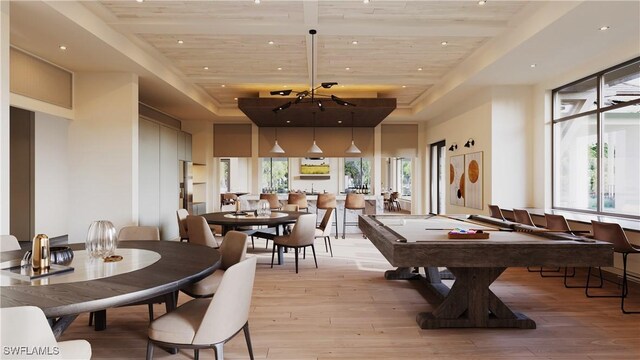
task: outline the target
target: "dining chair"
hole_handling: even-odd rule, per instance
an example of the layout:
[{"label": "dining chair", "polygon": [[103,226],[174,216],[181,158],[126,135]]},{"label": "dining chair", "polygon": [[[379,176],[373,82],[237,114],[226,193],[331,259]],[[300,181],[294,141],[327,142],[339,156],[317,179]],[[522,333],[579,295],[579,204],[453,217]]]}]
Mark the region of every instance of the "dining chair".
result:
[{"label": "dining chair", "polygon": [[[154,226],[126,226],[121,228],[118,234],[118,241],[132,241],[136,240],[153,241],[160,241],[159,229]],[[154,311],[153,304],[164,302],[164,295],[147,300],[130,304],[123,306],[136,305],[148,305],[149,320],[152,321],[154,317]],[[96,316],[96,312],[91,312],[89,315],[89,326],[93,326],[92,325]],[[106,308],[100,316],[104,317],[100,321],[106,324]]]},{"label": "dining chair", "polygon": [[[640,248],[630,243],[622,227],[617,223],[611,223],[595,221],[592,220],[593,234],[594,239],[611,243],[614,248],[614,252],[621,253],[623,261],[623,274],[621,286],[621,291],[620,295],[595,295],[589,294],[591,271],[591,266],[588,270],[587,280],[584,294],[588,297],[621,297],[621,309],[624,314],[639,314],[640,310],[636,311],[632,311],[626,310],[624,305],[628,292],[627,265],[627,258],[629,254],[636,254],[640,253]],[[602,282],[602,273],[601,268],[598,268],[600,273],[600,278]]]},{"label": "dining chair", "polygon": [[[329,250],[332,258],[333,254],[331,244],[331,236],[332,216],[336,210],[333,208],[328,208],[326,211],[320,224],[315,231],[315,238],[324,238],[325,249],[328,253]],[[327,242],[328,244],[328,250],[327,247]]]},{"label": "dining chair", "polygon": [[391,210],[396,209],[393,211],[401,211],[402,209],[399,201],[398,200],[399,196],[399,192],[392,192],[390,195],[390,204]]},{"label": "dining chair", "polygon": [[280,209],[282,205],[279,200],[278,198],[278,194],[272,193],[261,193],[259,197],[260,200],[266,200],[270,203],[269,204],[271,210],[275,210]]},{"label": "dining chair", "polygon": [[338,226],[338,219],[336,194],[330,193],[319,193],[317,197],[316,206],[316,215],[318,215],[318,210],[323,210],[334,209],[333,214],[334,212],[335,226],[335,238],[337,239],[339,235]]},{"label": "dining chair", "polygon": [[16,237],[12,235],[0,235],[0,252],[18,250],[22,249],[21,248],[18,241]]},{"label": "dining chair", "polygon": [[289,193],[288,195],[288,199],[287,203],[290,204],[297,204],[299,208],[299,211],[303,211],[303,210],[308,212],[308,204],[306,194],[302,193]]},{"label": "dining chair", "polygon": [[[563,215],[545,213],[546,226],[544,227],[548,230],[569,233],[573,233],[568,223]],[[560,275],[546,275],[545,273],[554,271],[550,271],[544,270],[541,266],[540,273],[540,277],[563,277],[564,286],[567,288],[585,288],[582,286],[568,285],[567,280],[568,277],[575,277],[575,267],[573,267],[570,275],[568,272],[568,267],[564,267],[564,274]]]},{"label": "dining chair", "polygon": [[215,295],[211,298],[200,298],[194,299],[180,306],[173,311],[162,316],[155,320],[149,325],[147,351],[146,360],[152,359],[155,345],[173,348],[185,348],[194,349],[194,359],[199,359],[199,349],[213,348],[216,359],[220,360],[224,358],[224,344],[243,330],[247,344],[250,360],[254,359],[250,337],[248,321],[257,260],[256,256],[251,256],[246,259],[232,266],[225,271]]},{"label": "dining chair", "polygon": [[490,213],[490,217],[505,221],[506,220],[499,206],[497,205],[488,204],[488,206]]},{"label": "dining chair", "polygon": [[188,233],[188,229],[186,223],[186,219],[189,214],[187,210],[183,208],[176,210],[176,212],[178,225],[180,237],[180,241],[189,241]]},{"label": "dining chair", "polygon": [[223,194],[223,201],[222,205],[234,205],[238,199],[238,196],[234,193],[227,193]]},{"label": "dining chair", "polygon": [[281,207],[281,210],[285,211],[289,211],[293,212],[300,211],[300,208],[298,204],[286,204]]},{"label": "dining chair", "polygon": [[189,241],[191,244],[202,245],[216,248],[220,247],[214,235],[205,218],[201,216],[193,215],[187,215],[187,228],[189,232]]},{"label": "dining chair", "polygon": [[271,266],[273,269],[273,265],[276,247],[293,248],[295,256],[295,268],[297,274],[298,272],[298,249],[301,248],[311,247],[313,252],[314,260],[317,269],[317,262],[314,245],[315,235],[315,230],[316,214],[305,214],[299,216],[290,234],[274,237],[273,243]]},{"label": "dining chair", "polygon": [[[79,340],[57,341],[46,317],[44,313],[40,308],[33,306],[20,306],[14,307],[0,308],[1,327],[0,336],[2,343],[3,350],[2,359],[48,358],[63,359],[90,359],[92,354],[91,346],[89,342],[85,340]],[[57,349],[59,353],[55,356],[46,356],[35,354],[32,356],[27,356],[23,353],[14,355],[6,352],[10,349],[27,349],[32,352],[35,349],[46,349],[52,352]]]},{"label": "dining chair", "polygon": [[513,211],[515,222],[526,225],[536,227],[528,211],[524,209],[513,209]]},{"label": "dining chair", "polygon": [[232,266],[243,260],[246,256],[248,234],[237,231],[228,231],[225,235],[221,245],[220,244],[221,262],[220,267],[214,271],[214,273],[195,283],[191,283],[180,289],[188,295],[195,298],[210,297],[214,295],[218,288],[226,270]]},{"label": "dining chair", "polygon": [[342,238],[345,239],[346,230],[346,226],[358,226],[358,222],[353,222],[347,223],[346,219],[346,215],[348,210],[361,210],[364,214],[365,206],[365,199],[363,194],[349,193],[346,196],[344,212],[343,213],[343,231]]}]

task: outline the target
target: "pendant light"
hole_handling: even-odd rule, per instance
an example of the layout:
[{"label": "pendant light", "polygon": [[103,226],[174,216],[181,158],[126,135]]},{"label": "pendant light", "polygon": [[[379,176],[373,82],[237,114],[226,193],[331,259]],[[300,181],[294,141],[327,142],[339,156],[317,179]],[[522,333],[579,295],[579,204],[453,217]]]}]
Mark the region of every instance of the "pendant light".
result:
[{"label": "pendant light", "polygon": [[284,154],[285,152],[283,148],[278,144],[277,135],[277,126],[275,129],[275,143],[273,147],[271,148],[270,152],[273,153],[280,154]]},{"label": "pendant light", "polygon": [[318,146],[316,143],[315,136],[315,118],[316,114],[317,113],[313,112],[313,143],[311,147],[309,148],[308,153],[315,154],[321,154],[324,152]]},{"label": "pendant light", "polygon": [[352,135],[351,144],[347,150],[346,149],[346,153],[351,154],[360,154],[361,152],[361,150],[355,145],[354,140],[354,125],[353,127],[354,121],[354,112],[351,112],[352,118]]}]

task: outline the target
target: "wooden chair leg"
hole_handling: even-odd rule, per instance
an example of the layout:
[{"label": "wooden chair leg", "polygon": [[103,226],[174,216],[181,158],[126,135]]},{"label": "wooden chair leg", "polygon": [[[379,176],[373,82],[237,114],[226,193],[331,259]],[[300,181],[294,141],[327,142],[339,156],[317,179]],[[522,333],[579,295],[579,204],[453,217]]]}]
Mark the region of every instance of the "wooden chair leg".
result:
[{"label": "wooden chair leg", "polygon": [[248,321],[247,322],[243,328],[244,333],[247,345],[250,358],[250,360],[254,360],[254,356],[250,337]]}]

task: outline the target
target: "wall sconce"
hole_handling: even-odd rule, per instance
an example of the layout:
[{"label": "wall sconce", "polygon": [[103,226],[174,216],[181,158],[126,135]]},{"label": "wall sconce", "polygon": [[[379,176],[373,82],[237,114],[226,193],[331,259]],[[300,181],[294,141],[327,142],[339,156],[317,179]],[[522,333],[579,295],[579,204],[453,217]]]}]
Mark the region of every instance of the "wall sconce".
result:
[{"label": "wall sconce", "polygon": [[475,144],[475,143],[474,139],[470,138],[469,138],[467,142],[465,143],[464,147],[465,147],[469,148],[474,146]]},{"label": "wall sconce", "polygon": [[458,146],[457,147],[457,143],[453,143],[448,149],[449,151],[453,151],[457,150]]}]

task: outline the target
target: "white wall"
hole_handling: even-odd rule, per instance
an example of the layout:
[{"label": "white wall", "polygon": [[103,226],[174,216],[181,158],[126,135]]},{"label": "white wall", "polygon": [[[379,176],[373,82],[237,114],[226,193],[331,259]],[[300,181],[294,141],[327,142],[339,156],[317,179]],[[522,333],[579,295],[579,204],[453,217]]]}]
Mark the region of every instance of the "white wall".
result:
[{"label": "white wall", "polygon": [[9,63],[10,41],[9,37],[10,31],[9,23],[10,19],[10,3],[7,1],[0,1],[0,234],[9,234],[10,206],[10,169],[9,164],[10,156],[9,152],[10,146],[10,135],[9,126],[10,122],[9,111],[10,94],[9,89]]},{"label": "white wall", "polygon": [[137,224],[138,218],[138,77],[133,73],[76,73],[74,90],[75,120],[69,125],[69,181],[70,185],[69,204],[69,243],[85,242],[88,227],[95,220],[111,220],[117,228],[127,225]]},{"label": "white wall", "polygon": [[69,174],[68,151],[67,147],[69,126],[70,120],[47,114],[35,112],[35,185],[35,233],[43,233],[51,237],[63,236],[68,234],[69,201]]}]

